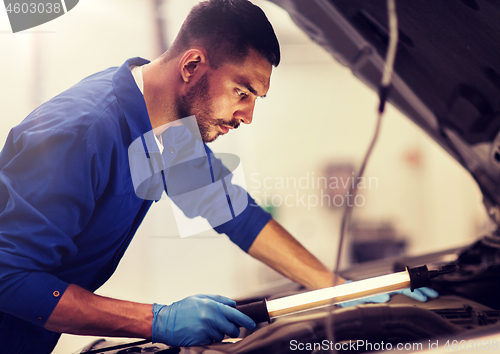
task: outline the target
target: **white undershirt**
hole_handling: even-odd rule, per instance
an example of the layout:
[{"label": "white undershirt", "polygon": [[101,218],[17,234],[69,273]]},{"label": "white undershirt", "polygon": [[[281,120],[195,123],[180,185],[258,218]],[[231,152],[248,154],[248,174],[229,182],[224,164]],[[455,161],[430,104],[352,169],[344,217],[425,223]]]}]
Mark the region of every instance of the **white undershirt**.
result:
[{"label": "white undershirt", "polygon": [[[131,72],[138,87],[142,94],[144,95],[144,87],[143,74],[142,72],[143,66],[132,66],[131,68]],[[160,151],[160,153],[163,153],[164,148],[161,133],[166,129],[161,127],[159,128],[153,129],[153,132],[155,136],[155,139]]]}]

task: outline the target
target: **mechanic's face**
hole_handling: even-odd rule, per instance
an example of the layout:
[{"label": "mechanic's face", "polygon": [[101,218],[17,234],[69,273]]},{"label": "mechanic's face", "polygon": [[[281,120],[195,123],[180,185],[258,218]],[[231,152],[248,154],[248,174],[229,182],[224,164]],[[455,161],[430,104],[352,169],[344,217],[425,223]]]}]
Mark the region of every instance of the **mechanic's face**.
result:
[{"label": "mechanic's face", "polygon": [[242,123],[251,124],[256,99],[266,95],[269,89],[270,78],[272,66],[269,62],[254,50],[250,50],[248,55],[244,62],[239,64],[225,63],[216,70],[212,69],[208,70],[189,91],[178,99],[179,117],[195,115],[204,142],[212,142],[220,135],[226,134],[231,129],[236,129]]}]

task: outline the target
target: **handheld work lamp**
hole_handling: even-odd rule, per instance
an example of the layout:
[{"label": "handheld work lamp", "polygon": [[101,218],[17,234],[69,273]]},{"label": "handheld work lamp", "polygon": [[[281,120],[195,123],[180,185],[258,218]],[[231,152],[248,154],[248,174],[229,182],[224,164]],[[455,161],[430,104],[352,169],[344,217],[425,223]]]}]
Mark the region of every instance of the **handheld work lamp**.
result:
[{"label": "handheld work lamp", "polygon": [[256,323],[269,321],[274,318],[333,305],[349,301],[409,288],[412,290],[430,285],[430,279],[434,278],[442,274],[453,272],[457,269],[456,265],[445,266],[440,270],[433,270],[429,271],[426,265],[418,267],[412,268],[406,267],[405,271],[395,273],[361,280],[323,289],[311,291],[268,301],[265,299],[261,301],[251,303],[237,306],[238,310],[252,318]]}]

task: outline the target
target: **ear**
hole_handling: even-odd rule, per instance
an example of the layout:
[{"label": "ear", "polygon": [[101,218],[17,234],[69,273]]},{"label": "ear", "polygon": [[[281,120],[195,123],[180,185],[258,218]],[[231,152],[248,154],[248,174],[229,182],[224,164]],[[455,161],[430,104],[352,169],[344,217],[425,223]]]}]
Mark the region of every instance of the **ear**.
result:
[{"label": "ear", "polygon": [[192,48],[185,52],[181,58],[179,62],[179,68],[182,80],[186,83],[190,83],[194,80],[195,81],[203,75],[209,67],[208,58],[206,54],[206,51],[200,48]]}]

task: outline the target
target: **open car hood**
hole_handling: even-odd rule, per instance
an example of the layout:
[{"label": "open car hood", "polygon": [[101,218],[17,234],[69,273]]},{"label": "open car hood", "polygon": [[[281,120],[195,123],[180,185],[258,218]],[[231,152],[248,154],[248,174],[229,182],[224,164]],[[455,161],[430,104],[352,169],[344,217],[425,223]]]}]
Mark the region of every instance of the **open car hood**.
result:
[{"label": "open car hood", "polygon": [[[399,26],[399,41],[389,101],[425,131],[472,174],[481,189],[488,212],[496,224],[500,224],[500,20],[500,2],[493,0],[413,0],[396,2]],[[354,75],[376,90],[380,81],[388,39],[386,0],[270,0],[285,9],[298,26],[342,64],[350,68]]]}]

